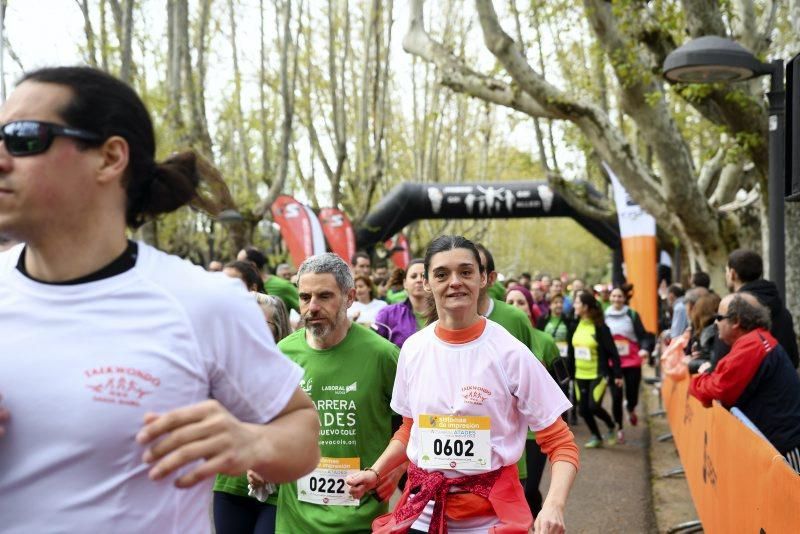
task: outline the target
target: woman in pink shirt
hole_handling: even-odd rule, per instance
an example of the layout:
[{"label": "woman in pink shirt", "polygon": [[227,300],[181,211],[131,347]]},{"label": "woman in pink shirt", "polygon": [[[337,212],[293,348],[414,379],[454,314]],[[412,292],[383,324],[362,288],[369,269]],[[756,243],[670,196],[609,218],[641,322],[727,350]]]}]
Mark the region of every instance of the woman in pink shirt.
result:
[{"label": "woman in pink shirt", "polygon": [[410,460],[406,489],[393,513],[375,519],[372,532],[527,533],[533,522],[515,466],[524,449],[528,428],[537,432],[537,441],[552,463],[551,486],[535,525],[536,533],[564,533],[564,505],[578,467],[578,454],[572,434],[559,415],[571,407],[559,388],[529,349],[498,325],[480,316],[477,311],[478,295],[487,282],[474,244],[461,236],[442,236],[430,243],[425,258],[425,288],[433,297],[439,319],[408,338],[401,349],[391,406],[405,421],[379,459],[370,467],[348,478],[349,492],[356,498],[377,487],[382,475]]}]

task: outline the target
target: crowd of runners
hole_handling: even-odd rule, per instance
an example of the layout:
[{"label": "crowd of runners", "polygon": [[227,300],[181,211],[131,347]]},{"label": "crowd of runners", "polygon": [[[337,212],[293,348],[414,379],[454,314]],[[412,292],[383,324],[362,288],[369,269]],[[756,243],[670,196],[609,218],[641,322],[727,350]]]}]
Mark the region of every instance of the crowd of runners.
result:
[{"label": "crowd of runners", "polygon": [[[19,243],[0,253],[0,513],[4,532],[208,532],[210,496],[216,533],[443,532],[563,533],[565,505],[579,466],[579,450],[568,424],[585,424],[592,434],[585,449],[623,444],[625,424],[637,425],[642,362],[650,358],[657,342],[628,303],[635,288],[544,274],[500,278],[490,247],[459,236],[438,236],[404,269],[389,270],[361,251],[347,261],[331,253],[309,257],[294,273],[289,265],[270,266],[263,252],[248,246],[227,263],[213,262],[204,269],[127,238],[126,230],[189,202],[208,167],[190,151],[156,162],[153,130],[147,110],[133,90],[107,74],[88,68],[51,68],[27,74],[0,111],[0,235]],[[686,358],[699,358],[715,339],[702,334],[714,305],[700,299],[687,307],[680,288],[669,288],[668,324],[680,335],[692,319],[697,340]],[[707,400],[713,397],[713,372],[694,389]],[[775,346],[763,320],[757,324],[768,354]],[[539,484],[549,461],[551,472],[549,489],[542,495]],[[606,389],[610,389],[611,414],[602,406]],[[713,317],[715,324],[734,318],[733,312]],[[741,310],[742,302],[727,300],[722,304]],[[716,337],[736,341],[722,328]]]}]

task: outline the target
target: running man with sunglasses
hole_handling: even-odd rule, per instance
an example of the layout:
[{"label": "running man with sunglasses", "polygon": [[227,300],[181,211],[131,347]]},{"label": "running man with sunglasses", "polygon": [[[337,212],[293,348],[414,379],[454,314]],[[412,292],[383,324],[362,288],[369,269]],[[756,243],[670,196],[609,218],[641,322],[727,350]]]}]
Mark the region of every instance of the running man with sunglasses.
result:
[{"label": "running man with sunglasses", "polygon": [[0,512],[3,533],[62,532],[209,532],[210,477],[217,473],[236,475],[252,469],[268,482],[286,482],[313,470],[318,461],[318,417],[311,401],[298,386],[303,371],[280,353],[265,328],[260,310],[238,281],[207,273],[198,267],[126,238],[126,231],[159,214],[170,212],[192,200],[202,174],[216,172],[192,152],[175,155],[160,163],[154,161],[155,141],[150,115],[133,89],[107,74],[87,67],[44,69],[27,74],[0,110],[0,233],[24,243],[0,254],[0,367]]}]

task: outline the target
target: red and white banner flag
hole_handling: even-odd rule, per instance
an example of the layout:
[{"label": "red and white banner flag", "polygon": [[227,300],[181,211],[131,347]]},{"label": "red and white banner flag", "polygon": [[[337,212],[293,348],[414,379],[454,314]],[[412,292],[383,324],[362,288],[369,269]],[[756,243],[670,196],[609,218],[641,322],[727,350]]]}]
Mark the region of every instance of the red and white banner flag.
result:
[{"label": "red and white banner flag", "polygon": [[[410,252],[408,240],[403,233],[398,233],[391,238],[385,241],[384,246],[387,251],[391,253],[391,260],[397,268],[406,269],[410,261]],[[395,252],[391,251],[395,248]]]},{"label": "red and white banner flag", "polygon": [[324,235],[332,251],[337,254],[344,260],[349,263],[356,251],[355,233],[352,224],[347,215],[337,208],[325,208],[320,211],[319,218]]},{"label": "red and white banner flag", "polygon": [[289,251],[294,267],[298,268],[303,261],[310,256],[325,252],[325,242],[320,223],[313,211],[293,198],[287,195],[280,195],[271,206],[274,221],[280,226],[281,235]]}]

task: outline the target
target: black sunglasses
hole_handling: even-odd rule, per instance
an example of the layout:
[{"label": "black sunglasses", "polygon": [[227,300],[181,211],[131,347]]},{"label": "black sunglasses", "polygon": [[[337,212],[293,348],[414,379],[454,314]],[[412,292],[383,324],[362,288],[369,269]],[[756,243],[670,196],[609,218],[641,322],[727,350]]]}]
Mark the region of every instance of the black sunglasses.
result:
[{"label": "black sunglasses", "polygon": [[716,314],[714,317],[715,321],[719,322],[726,319],[730,319],[731,315],[730,314],[724,315]]},{"label": "black sunglasses", "polygon": [[24,120],[10,122],[0,127],[0,138],[9,154],[16,157],[29,156],[45,152],[51,145],[55,136],[61,136],[96,142],[101,140],[100,136],[91,132],[66,126],[41,121]]}]

